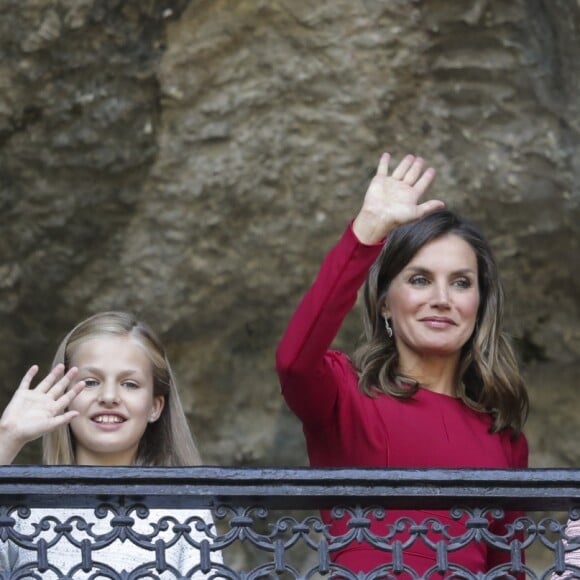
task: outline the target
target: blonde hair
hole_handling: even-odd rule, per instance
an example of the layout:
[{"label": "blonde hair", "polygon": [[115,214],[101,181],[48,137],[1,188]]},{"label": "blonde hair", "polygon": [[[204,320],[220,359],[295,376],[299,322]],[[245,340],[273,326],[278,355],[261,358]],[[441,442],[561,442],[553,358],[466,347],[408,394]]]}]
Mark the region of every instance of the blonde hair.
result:
[{"label": "blonde hair", "polygon": [[[201,459],[193,438],[183,409],[173,373],[161,342],[155,333],[146,325],[130,313],[111,311],[96,314],[83,321],[73,328],[60,344],[53,362],[53,367],[62,362],[68,370],[74,351],[79,345],[91,339],[110,336],[119,337],[130,337],[138,341],[147,354],[152,364],[154,396],[164,396],[165,403],[158,420],[148,425],[139,445],[134,464],[150,466],[185,466],[201,464]],[[76,463],[72,433],[69,425],[65,425],[43,436],[43,462],[48,465],[71,465]]]},{"label": "blonde hair", "polygon": [[509,340],[502,330],[504,296],[495,261],[488,243],[473,223],[447,210],[439,210],[419,220],[400,227],[390,234],[388,241],[370,270],[364,288],[364,343],[353,356],[358,373],[361,390],[370,397],[382,392],[401,398],[413,397],[419,387],[411,377],[399,377],[398,372],[398,354],[394,339],[387,339],[381,310],[391,283],[424,245],[446,234],[452,234],[461,238],[471,246],[477,258],[480,301],[474,333],[462,348],[457,376],[458,395],[470,408],[492,414],[493,418],[492,433],[511,427],[515,437],[520,433],[528,413],[528,394]]}]

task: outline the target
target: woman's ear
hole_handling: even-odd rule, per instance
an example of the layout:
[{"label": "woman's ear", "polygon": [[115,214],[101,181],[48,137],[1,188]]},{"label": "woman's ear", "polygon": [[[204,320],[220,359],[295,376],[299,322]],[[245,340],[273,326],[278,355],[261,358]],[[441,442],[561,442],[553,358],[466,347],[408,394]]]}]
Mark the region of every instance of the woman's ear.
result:
[{"label": "woman's ear", "polygon": [[384,318],[390,318],[390,313],[386,300],[384,300],[382,305],[380,309],[381,316]]},{"label": "woman's ear", "polygon": [[148,421],[152,423],[156,422],[159,418],[163,410],[165,403],[165,397],[161,395],[154,397],[151,412]]}]

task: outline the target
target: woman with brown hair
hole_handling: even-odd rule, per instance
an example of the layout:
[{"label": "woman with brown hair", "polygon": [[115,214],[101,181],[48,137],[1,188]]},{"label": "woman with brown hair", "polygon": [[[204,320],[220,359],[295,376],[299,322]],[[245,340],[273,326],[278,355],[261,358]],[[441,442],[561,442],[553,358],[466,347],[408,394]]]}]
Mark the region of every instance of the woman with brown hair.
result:
[{"label": "woman with brown hair", "polygon": [[[311,465],[319,467],[467,468],[514,468],[527,466],[527,443],[521,432],[529,400],[512,349],[502,330],[503,296],[493,255],[485,239],[472,223],[444,209],[442,201],[434,200],[418,203],[436,176],[432,168],[424,169],[423,159],[408,154],[389,176],[389,155],[384,153],[366,193],[360,212],[324,261],[317,278],[295,312],[277,350],[277,364],[283,395],[291,409],[302,420]],[[446,526],[446,533],[456,538],[466,533],[465,518],[454,519],[446,512],[404,511],[389,510],[384,520],[372,520],[371,529],[376,535],[402,541],[404,572],[398,578],[423,577],[484,572],[498,565],[509,576],[511,554],[475,541],[448,549],[446,569],[440,570],[436,551],[427,543],[442,541],[447,545],[446,536],[430,529],[423,538],[413,540],[408,521],[397,531],[392,526],[400,518],[409,518],[419,524],[434,515]],[[336,568],[358,573],[380,568],[383,574],[394,574],[391,554],[364,543],[352,542],[333,556]],[[330,347],[344,319],[353,306],[364,281],[364,341],[352,359]],[[349,517],[333,520],[326,511],[322,514],[334,535],[347,533]],[[491,529],[502,534],[516,514],[508,514],[503,521],[491,522]]]}]

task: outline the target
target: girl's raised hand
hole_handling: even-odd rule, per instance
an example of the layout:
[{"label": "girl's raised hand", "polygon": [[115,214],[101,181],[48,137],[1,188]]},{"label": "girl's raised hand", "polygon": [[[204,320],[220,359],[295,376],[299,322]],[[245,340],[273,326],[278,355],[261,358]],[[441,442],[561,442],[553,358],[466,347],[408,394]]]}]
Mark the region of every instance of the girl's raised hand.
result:
[{"label": "girl's raised hand", "polygon": [[381,158],[375,175],[369,185],[363,201],[362,207],[353,224],[353,231],[360,241],[367,244],[377,243],[384,239],[391,230],[399,225],[419,219],[425,215],[443,207],[444,203],[439,200],[432,200],[419,204],[419,199],[427,190],[435,178],[435,170],[430,167],[424,170],[424,159],[409,154],[400,162],[390,176],[388,172],[390,157],[389,153],[384,153]]},{"label": "girl's raised hand", "polygon": [[68,423],[78,415],[78,411],[70,411],[66,410],[73,399],[80,393],[84,386],[82,381],[70,386],[78,372],[78,368],[74,367],[64,374],[64,365],[58,364],[51,371],[35,388],[31,389],[31,383],[38,371],[38,366],[34,365],[27,371],[6,408],[0,419],[0,464],[6,464],[11,462],[26,443],[38,438],[64,424]]}]

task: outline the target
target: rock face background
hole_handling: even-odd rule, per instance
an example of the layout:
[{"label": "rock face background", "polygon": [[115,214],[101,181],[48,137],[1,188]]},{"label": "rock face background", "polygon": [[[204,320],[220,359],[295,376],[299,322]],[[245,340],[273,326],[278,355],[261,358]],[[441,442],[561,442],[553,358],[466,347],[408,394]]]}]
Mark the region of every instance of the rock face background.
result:
[{"label": "rock face background", "polygon": [[[192,426],[207,463],[222,465],[305,465],[306,459],[300,427],[281,401],[273,365],[274,349],[289,317],[323,257],[357,209],[381,152],[389,149],[397,159],[410,150],[426,157],[440,171],[433,193],[481,224],[496,250],[509,300],[508,328],[515,337],[531,388],[532,412],[528,428],[532,466],[580,466],[577,378],[580,370],[580,277],[578,269],[580,177],[580,2],[573,0],[380,1],[236,0],[0,0],[0,369],[3,406],[28,365],[38,361],[46,371],[57,343],[75,322],[102,309],[131,309],[144,316],[164,337],[181,385]],[[357,312],[353,312],[336,344],[350,351],[359,334]],[[38,462],[38,448],[32,445],[19,458],[20,462]]]}]

